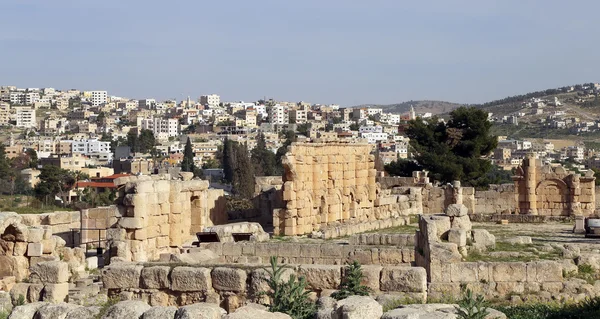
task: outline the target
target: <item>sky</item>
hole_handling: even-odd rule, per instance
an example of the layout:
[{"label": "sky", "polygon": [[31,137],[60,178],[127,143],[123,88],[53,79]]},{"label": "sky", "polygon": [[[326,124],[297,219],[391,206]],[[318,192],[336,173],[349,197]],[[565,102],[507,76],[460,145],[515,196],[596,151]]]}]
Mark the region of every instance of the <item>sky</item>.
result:
[{"label": "sky", "polygon": [[254,101],[264,97],[287,101],[303,101],[351,106],[361,104],[387,104],[413,100],[441,100],[460,103],[480,103],[512,95],[573,84],[598,82],[600,41],[596,40],[600,1],[456,0],[405,1],[401,0],[251,0],[208,1],[202,0],[96,0],[0,0],[0,85],[59,89],[106,90],[112,95],[133,98],[180,99],[214,93],[226,101]]}]

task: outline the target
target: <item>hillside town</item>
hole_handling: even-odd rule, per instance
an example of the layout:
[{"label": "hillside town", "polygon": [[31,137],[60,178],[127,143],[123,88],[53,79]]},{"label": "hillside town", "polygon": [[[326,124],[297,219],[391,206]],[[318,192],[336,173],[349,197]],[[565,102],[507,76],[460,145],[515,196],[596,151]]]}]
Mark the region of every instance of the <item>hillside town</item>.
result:
[{"label": "hillside town", "polygon": [[[102,187],[121,174],[146,175],[162,172],[177,173],[183,159],[184,146],[190,137],[195,167],[202,167],[214,181],[219,181],[222,171],[217,158],[225,138],[245,144],[250,151],[255,147],[258,134],[263,134],[268,149],[275,152],[285,143],[285,132],[292,130],[300,141],[348,141],[365,142],[372,146],[372,153],[377,155],[379,165],[383,166],[399,159],[411,159],[412,155],[409,138],[404,134],[410,120],[418,119],[427,120],[435,115],[430,113],[418,113],[412,108],[404,114],[386,113],[383,108],[371,107],[357,108],[299,102],[276,101],[272,99],[253,102],[236,101],[228,103],[215,94],[203,95],[196,99],[158,101],[154,99],[134,99],[112,96],[106,91],[59,90],[52,88],[18,88],[14,86],[2,86],[0,90],[0,125],[6,129],[2,132],[7,158],[12,159],[33,150],[39,159],[38,166],[21,170],[22,176],[32,188],[38,183],[39,168],[45,165],[54,165],[70,171],[84,173],[95,181],[81,181],[73,191],[72,196],[77,192],[77,188]],[[498,147],[489,155],[494,164],[508,171],[519,166],[528,153],[533,152],[546,164],[568,161],[580,171],[600,168],[600,159],[595,151],[580,145],[557,147],[550,141],[530,139],[515,140],[499,135]],[[540,110],[550,107],[556,108],[562,105],[558,99],[547,101],[533,98],[522,107]],[[138,136],[145,131],[152,135],[153,145],[144,150],[132,144],[132,136]],[[554,110],[550,118],[560,118],[564,111]],[[599,125],[595,122],[585,122],[586,130]],[[571,121],[581,128],[582,123],[575,117]]]}]

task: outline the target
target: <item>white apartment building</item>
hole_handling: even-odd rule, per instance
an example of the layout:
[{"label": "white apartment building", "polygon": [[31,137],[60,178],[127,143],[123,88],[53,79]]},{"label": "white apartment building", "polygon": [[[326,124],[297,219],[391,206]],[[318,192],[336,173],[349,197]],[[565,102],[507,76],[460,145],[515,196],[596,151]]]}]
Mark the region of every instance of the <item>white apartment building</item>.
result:
[{"label": "white apartment building", "polygon": [[267,106],[260,104],[262,105],[256,105],[254,108],[257,114],[263,118],[264,118],[268,117],[268,113],[266,107]]},{"label": "white apartment building", "polygon": [[382,133],[383,131],[383,127],[378,125],[376,126],[361,126],[359,129],[359,133]]},{"label": "white apartment building", "polygon": [[373,116],[379,121],[392,125],[396,125],[400,124],[401,116],[400,114],[384,113],[379,113]]},{"label": "white apartment building", "polygon": [[289,113],[287,107],[277,104],[276,105],[271,107],[269,110],[269,122],[272,124],[289,124]]},{"label": "white apartment building", "polygon": [[25,128],[33,128],[37,126],[36,123],[36,116],[35,111],[33,108],[27,107],[15,107],[16,125],[16,127]]},{"label": "white apartment building", "polygon": [[11,92],[10,95],[10,102],[14,105],[32,105],[39,100],[40,97],[38,92]]},{"label": "white apartment building", "polygon": [[220,96],[215,94],[212,94],[208,95],[202,95],[200,98],[200,103],[203,105],[214,106],[218,106],[220,103]]},{"label": "white apartment building", "polygon": [[[352,110],[352,118],[356,120],[360,120],[365,119],[368,117],[368,112],[366,108],[358,108]],[[344,119],[345,121],[345,118]]]},{"label": "white apartment building", "polygon": [[581,163],[584,159],[585,148],[580,146],[570,146],[566,148],[565,152],[565,156],[568,158],[572,158],[576,161]]},{"label": "white apartment building", "polygon": [[9,124],[10,118],[10,105],[11,104],[7,103],[0,102],[0,125],[5,125]]},{"label": "white apartment building", "polygon": [[90,102],[91,102],[93,106],[98,106],[108,102],[108,96],[107,91],[91,91],[90,94]]},{"label": "white apartment building", "polygon": [[177,119],[150,118],[152,119],[142,119],[140,125],[142,129],[146,129],[152,131],[156,139],[166,140],[170,137],[175,137],[179,135],[179,123]]},{"label": "white apartment building", "polygon": [[360,133],[361,138],[367,139],[368,144],[375,144],[378,142],[383,141],[387,141],[388,137],[388,133],[376,133],[371,132],[367,133]]},{"label": "white apartment building", "polygon": [[374,116],[374,115],[383,113],[383,110],[380,108],[368,108],[367,111],[367,115],[370,116]]}]

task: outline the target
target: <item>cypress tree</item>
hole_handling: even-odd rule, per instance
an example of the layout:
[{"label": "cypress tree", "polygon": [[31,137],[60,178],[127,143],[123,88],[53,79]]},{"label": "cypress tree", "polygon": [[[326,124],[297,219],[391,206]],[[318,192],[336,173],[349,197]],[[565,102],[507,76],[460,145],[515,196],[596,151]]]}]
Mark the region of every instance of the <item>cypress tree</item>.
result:
[{"label": "cypress tree", "polygon": [[181,170],[185,172],[194,172],[195,167],[194,160],[194,154],[193,152],[190,138],[188,137],[184,150],[184,155],[181,166]]}]

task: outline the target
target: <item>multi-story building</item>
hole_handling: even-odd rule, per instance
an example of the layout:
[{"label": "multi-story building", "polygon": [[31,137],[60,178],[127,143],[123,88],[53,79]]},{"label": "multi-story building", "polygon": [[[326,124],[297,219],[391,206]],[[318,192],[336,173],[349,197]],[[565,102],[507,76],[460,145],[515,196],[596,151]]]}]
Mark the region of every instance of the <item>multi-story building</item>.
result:
[{"label": "multi-story building", "polygon": [[90,91],[90,101],[92,104],[92,106],[99,106],[103,104],[108,102],[108,96],[107,91]]},{"label": "multi-story building", "polygon": [[141,129],[146,129],[152,131],[156,139],[166,140],[170,137],[175,137],[179,135],[179,123],[177,119],[149,118],[151,119],[142,119],[140,125]]},{"label": "multi-story building", "polygon": [[214,106],[218,106],[220,103],[220,96],[215,94],[212,94],[208,95],[202,95],[200,98],[200,103],[203,105]]},{"label": "multi-story building", "polygon": [[287,107],[277,104],[276,104],[269,109],[269,122],[272,124],[289,124],[289,113]]},{"label": "multi-story building", "polygon": [[357,121],[359,121],[367,118],[368,116],[368,109],[366,108],[356,108],[358,109],[353,109],[352,116],[353,119]]},{"label": "multi-story building", "polygon": [[570,146],[565,149],[565,156],[568,158],[572,158],[576,161],[581,163],[584,159],[585,148],[581,146]]},{"label": "multi-story building", "polygon": [[307,122],[307,110],[303,109],[295,109],[297,110],[293,110],[289,111],[289,122],[291,123],[302,124]]},{"label": "multi-story building", "polygon": [[250,127],[254,127],[257,126],[257,116],[256,111],[252,110],[246,110],[244,118],[246,126]]},{"label": "multi-story building", "polygon": [[151,109],[155,107],[156,105],[156,100],[154,99],[141,99],[143,100],[139,100],[138,105],[139,103],[139,108],[146,109]]},{"label": "multi-story building", "polygon": [[16,121],[16,126],[22,128],[32,128],[36,127],[36,116],[35,111],[33,108],[27,107],[14,107],[15,111]]},{"label": "multi-story building", "polygon": [[10,121],[10,104],[8,103],[0,102],[0,125],[8,125]]},{"label": "multi-story building", "polygon": [[367,139],[368,144],[374,144],[382,141],[386,141],[388,138],[388,134],[386,133],[366,132],[368,133],[360,133],[361,138]]}]

